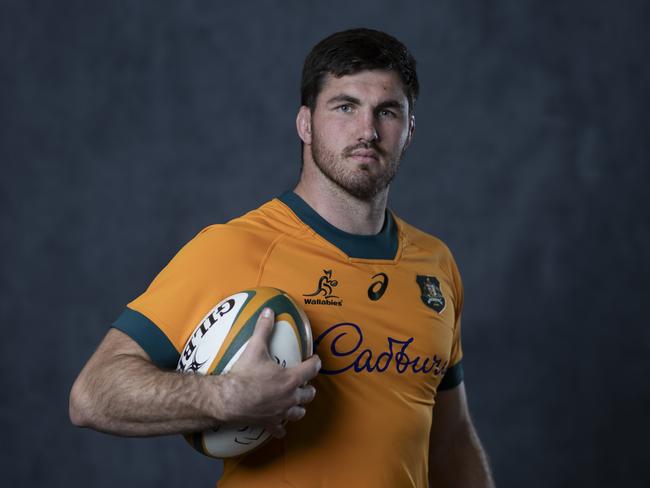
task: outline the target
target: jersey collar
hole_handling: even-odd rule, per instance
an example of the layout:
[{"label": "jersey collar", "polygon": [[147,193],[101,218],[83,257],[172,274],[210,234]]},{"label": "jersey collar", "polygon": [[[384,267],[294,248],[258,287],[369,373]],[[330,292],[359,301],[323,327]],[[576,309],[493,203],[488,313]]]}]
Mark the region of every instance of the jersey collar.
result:
[{"label": "jersey collar", "polygon": [[361,235],[351,234],[341,230],[329,223],[322,217],[299,196],[292,191],[287,191],[278,198],[285,204],[306,224],[322,237],[334,245],[351,258],[394,260],[398,249],[398,235],[397,226],[391,212],[387,210],[381,231],[375,235]]}]

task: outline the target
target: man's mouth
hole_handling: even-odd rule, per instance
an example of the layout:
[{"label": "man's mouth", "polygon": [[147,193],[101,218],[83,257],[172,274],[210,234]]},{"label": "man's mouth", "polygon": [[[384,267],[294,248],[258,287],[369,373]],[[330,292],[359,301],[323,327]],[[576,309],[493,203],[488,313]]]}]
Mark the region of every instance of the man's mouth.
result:
[{"label": "man's mouth", "polygon": [[370,150],[363,149],[361,150],[358,149],[351,152],[349,157],[356,160],[360,162],[370,163],[378,161],[379,159],[377,152]]}]

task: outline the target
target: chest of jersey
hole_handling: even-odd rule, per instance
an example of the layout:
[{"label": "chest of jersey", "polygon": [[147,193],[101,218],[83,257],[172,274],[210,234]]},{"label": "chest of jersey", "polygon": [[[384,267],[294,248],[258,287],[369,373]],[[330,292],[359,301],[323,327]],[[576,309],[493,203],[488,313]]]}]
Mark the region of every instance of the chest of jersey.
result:
[{"label": "chest of jersey", "polygon": [[[234,480],[232,486],[272,486],[271,479],[293,486],[426,486],[429,433],[437,389],[453,358],[459,360],[459,322],[456,311],[460,309],[461,293],[445,247],[436,245],[433,239],[415,244],[407,231],[401,233],[396,253],[354,254],[353,246],[346,248],[309,209],[289,205],[302,222],[280,207],[271,217],[291,230],[274,239],[271,247],[265,247],[261,264],[253,252],[250,268],[256,272],[255,286],[272,286],[285,290],[305,311],[311,321],[315,350],[322,362],[322,370],[311,382],[316,388],[316,397],[307,407],[307,415],[298,422],[287,424],[287,436],[240,460],[225,463],[225,478]],[[356,259],[350,255],[383,255],[394,259]],[[263,472],[263,484],[250,483]]]},{"label": "chest of jersey", "polygon": [[371,396],[377,385],[417,397],[419,401],[432,402],[436,387],[446,371],[450,357],[455,319],[454,296],[444,270],[436,267],[435,261],[413,252],[403,254],[398,261],[366,260],[352,259],[332,248],[308,241],[287,240],[273,250],[264,268],[260,284],[283,288],[303,307],[312,325],[315,351],[324,363],[320,374],[350,388],[362,388],[364,394]]}]

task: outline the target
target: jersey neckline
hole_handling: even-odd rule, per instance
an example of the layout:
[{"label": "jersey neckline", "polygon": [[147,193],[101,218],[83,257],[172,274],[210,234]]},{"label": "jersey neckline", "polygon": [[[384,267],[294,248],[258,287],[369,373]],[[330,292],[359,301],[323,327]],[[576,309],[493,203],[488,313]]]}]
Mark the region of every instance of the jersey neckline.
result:
[{"label": "jersey neckline", "polygon": [[398,250],[398,228],[391,212],[387,208],[385,216],[384,223],[380,232],[374,235],[358,235],[349,233],[339,229],[328,222],[298,195],[292,191],[287,191],[277,198],[290,208],[300,220],[311,228],[322,237],[342,251],[350,258],[363,259],[371,259],[394,260]]}]

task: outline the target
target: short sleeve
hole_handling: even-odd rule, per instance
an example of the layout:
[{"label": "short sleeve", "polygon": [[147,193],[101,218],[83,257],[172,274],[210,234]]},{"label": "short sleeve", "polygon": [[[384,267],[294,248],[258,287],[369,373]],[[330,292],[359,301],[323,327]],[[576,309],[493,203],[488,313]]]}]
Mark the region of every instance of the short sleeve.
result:
[{"label": "short sleeve", "polygon": [[263,240],[251,238],[247,233],[231,229],[226,225],[214,225],[206,228],[184,246],[155,278],[143,294],[127,304],[127,308],[112,326],[130,335],[148,353],[154,363],[165,369],[175,368],[180,353],[191,333],[210,310],[221,300],[232,293],[256,286],[259,269],[259,256],[265,252]]},{"label": "short sleeve", "polygon": [[454,285],[454,307],[455,317],[453,339],[448,368],[437,390],[442,390],[451,389],[459,385],[464,380],[464,374],[462,361],[463,355],[461,339],[461,332],[462,312],[464,296],[464,290],[459,270],[453,258],[450,253],[450,272],[452,276]]}]

